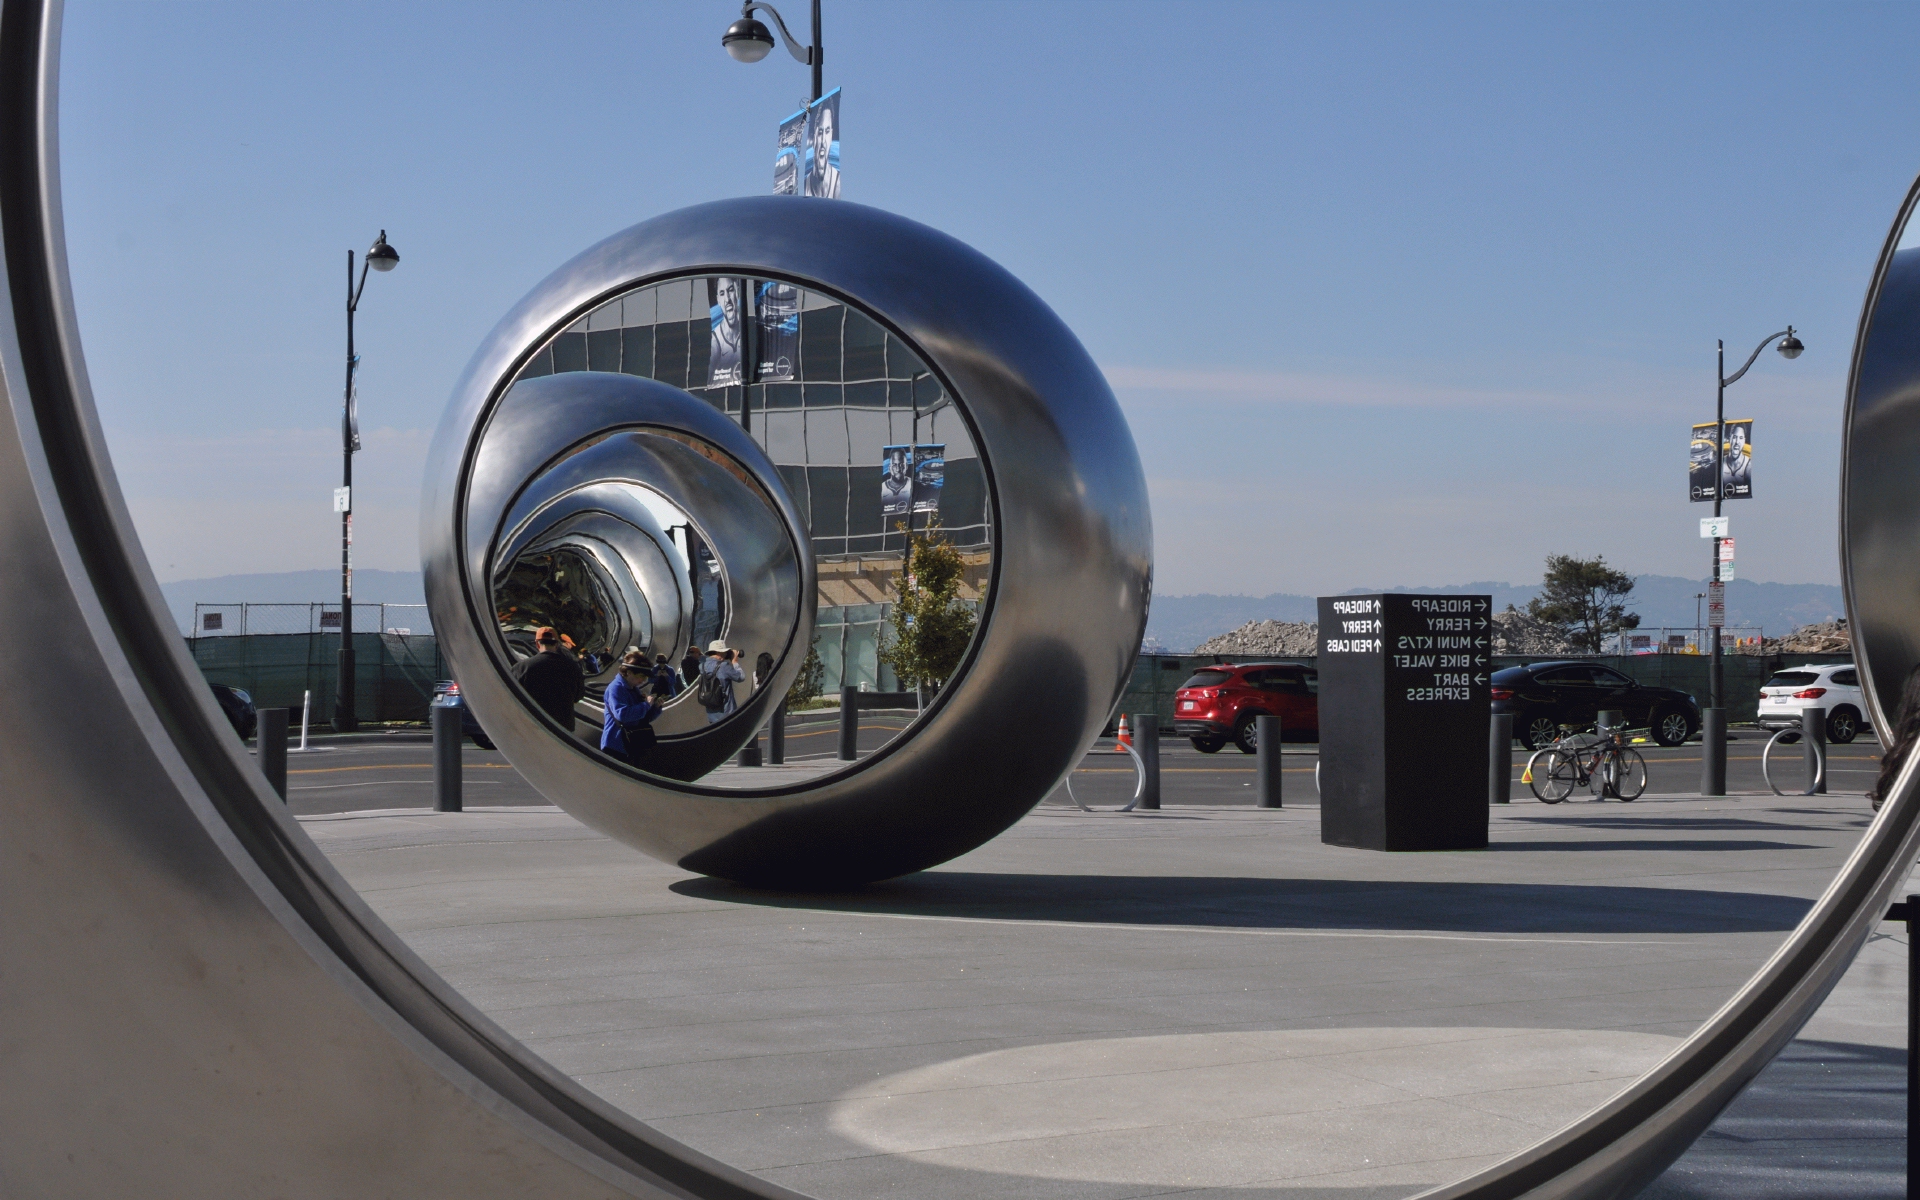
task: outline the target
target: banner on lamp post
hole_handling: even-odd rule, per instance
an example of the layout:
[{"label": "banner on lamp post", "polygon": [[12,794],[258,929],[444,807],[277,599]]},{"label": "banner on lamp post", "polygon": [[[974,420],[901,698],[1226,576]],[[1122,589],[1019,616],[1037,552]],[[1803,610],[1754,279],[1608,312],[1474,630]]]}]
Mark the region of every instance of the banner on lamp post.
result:
[{"label": "banner on lamp post", "polygon": [[913,459],[914,447],[910,445],[890,445],[882,448],[883,457],[880,492],[881,515],[884,531],[890,521],[907,519],[912,509],[914,491],[913,480]]},{"label": "banner on lamp post", "polygon": [[710,313],[709,364],[708,386],[723,386],[743,383],[742,346],[744,281],[738,278],[708,278],[707,285]]},{"label": "banner on lamp post", "polygon": [[773,194],[840,199],[840,89],[836,88],[783,120],[779,126]]},{"label": "banner on lamp post", "polygon": [[913,448],[912,464],[913,474],[912,511],[917,514],[923,513],[938,516],[944,483],[944,443],[938,444],[916,444]]},{"label": "banner on lamp post", "polygon": [[762,382],[784,382],[796,379],[799,338],[800,291],[795,285],[766,280],[758,285],[755,319],[758,326],[758,379]]},{"label": "banner on lamp post", "polygon": [[1753,419],[1725,421],[1725,441],[1716,445],[1716,421],[1692,425],[1689,461],[1689,499],[1694,502],[1707,502],[1716,499],[1716,475],[1720,484],[1720,498],[1728,500],[1752,498],[1751,468]]}]

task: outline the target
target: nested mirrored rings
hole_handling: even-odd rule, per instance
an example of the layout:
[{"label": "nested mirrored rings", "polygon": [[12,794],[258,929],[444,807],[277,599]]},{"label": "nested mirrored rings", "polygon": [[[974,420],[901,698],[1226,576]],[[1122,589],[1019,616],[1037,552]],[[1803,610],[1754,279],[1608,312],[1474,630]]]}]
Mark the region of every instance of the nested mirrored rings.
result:
[{"label": "nested mirrored rings", "polygon": [[[1069,330],[1022,284],[970,249],[927,228],[857,205],[770,198],[709,204],[643,223],[592,248],[544,282],[495,330],[467,370],[436,441],[422,526],[428,591],[443,649],[478,720],[536,788],[593,827],[683,867],[751,883],[822,886],[886,877],[938,863],[997,834],[1044,797],[1102,727],[1126,682],[1144,622],[1151,570],[1148,506],[1136,450],[1104,378]],[[783,762],[771,764],[773,727],[783,731]]]},{"label": "nested mirrored rings", "polygon": [[[802,522],[770,462],[746,433],[703,400],[656,381],[617,373],[574,372],[520,380],[508,389],[476,447],[467,526],[469,560],[488,582],[501,653],[525,701],[554,724],[555,732],[642,772],[684,781],[704,777],[740,749],[791,683],[802,662],[793,647],[813,621],[811,563]],[[698,683],[710,675],[723,703],[706,707]],[[603,736],[611,726],[622,729],[618,742]],[[684,676],[681,655],[694,652]]]}]

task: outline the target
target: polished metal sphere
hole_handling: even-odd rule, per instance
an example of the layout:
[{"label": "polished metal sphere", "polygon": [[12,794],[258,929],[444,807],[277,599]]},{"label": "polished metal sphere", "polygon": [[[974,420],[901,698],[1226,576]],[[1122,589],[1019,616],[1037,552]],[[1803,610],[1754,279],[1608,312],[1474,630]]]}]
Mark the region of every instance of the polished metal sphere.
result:
[{"label": "polished metal sphere", "polygon": [[[1051,791],[1101,731],[1128,681],[1144,626],[1151,581],[1151,528],[1144,477],[1128,428],[1100,370],[1060,318],[1006,271],[956,240],[897,216],[849,203],[766,197],[703,204],[640,224],[589,249],[543,282],[497,326],[457,386],[431,455],[421,535],[428,594],[443,651],[478,719],[535,788],[594,829],[690,870],[764,886],[836,887],[920,870],[968,851],[1007,828]],[[531,356],[608,298],[654,282],[713,275],[770,280],[836,298],[912,348],[964,416],[987,480],[993,573],[964,662],[904,734],[865,759],[799,783],[721,788],[701,778],[754,735],[794,675],[814,633],[815,575],[808,528],[780,477],[751,438],[707,401],[657,381],[592,370],[519,378]],[[735,715],[717,723],[663,718],[659,756],[640,771],[612,760],[544,715],[507,672],[516,654],[503,630],[499,586],[521,566],[548,571],[565,555],[570,583],[596,598],[596,631],[643,646],[685,644],[687,591],[670,582],[674,560],[661,535],[679,512],[712,550],[728,604],[723,640],[773,653],[772,676]],[[706,465],[701,480],[669,476],[674,445],[685,469]]]}]

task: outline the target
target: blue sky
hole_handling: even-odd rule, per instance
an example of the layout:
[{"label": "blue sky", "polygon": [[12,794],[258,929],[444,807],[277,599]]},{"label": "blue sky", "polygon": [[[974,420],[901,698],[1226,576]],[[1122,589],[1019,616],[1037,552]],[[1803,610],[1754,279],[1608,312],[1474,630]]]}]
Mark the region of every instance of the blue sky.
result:
[{"label": "blue sky", "polygon": [[[842,86],[844,196],[944,228],[1007,265],[1057,308],[1108,372],[1139,442],[1153,494],[1160,592],[1294,592],[1537,577],[1546,553],[1600,553],[1631,572],[1703,575],[1706,555],[1683,481],[1688,425],[1712,416],[1715,338],[1738,366],[1761,336],[1792,322],[1809,346],[1796,363],[1769,353],[1729,394],[1729,416],[1756,418],[1756,500],[1731,505],[1744,579],[1835,583],[1839,411],[1859,305],[1888,223],[1920,164],[1920,110],[1910,95],[1920,5],[826,3],[827,86]],[[808,73],[781,53],[745,67],[718,48],[730,3],[170,4],[70,0],[63,58],[63,179],[75,290],[97,398],[131,506],[162,580],[334,564],[344,257],[385,227],[404,262],[369,285],[359,324],[364,452],[357,461],[356,563],[391,570],[417,565],[417,497],[425,447],[458,370],[497,317],[553,267],[612,230],[702,199],[768,191],[775,125],[805,93]]]}]

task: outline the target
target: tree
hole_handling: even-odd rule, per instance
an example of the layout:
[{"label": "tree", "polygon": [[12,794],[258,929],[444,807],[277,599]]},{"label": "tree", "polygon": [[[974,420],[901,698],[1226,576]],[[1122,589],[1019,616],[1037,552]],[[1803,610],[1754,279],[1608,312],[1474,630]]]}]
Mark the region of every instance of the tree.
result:
[{"label": "tree", "polygon": [[878,660],[890,667],[904,686],[911,688],[947,680],[958,667],[973,634],[976,618],[971,608],[957,596],[965,564],[957,549],[946,541],[937,523],[922,532],[909,532],[890,620],[891,631],[878,650]]},{"label": "tree", "polygon": [[1636,614],[1627,612],[1625,602],[1636,584],[1631,576],[1607,566],[1602,555],[1587,560],[1567,555],[1548,555],[1541,594],[1527,604],[1527,613],[1534,618],[1561,629],[1577,649],[1596,654],[1607,636],[1638,627],[1641,618]]},{"label": "tree", "polygon": [[791,712],[796,712],[817,698],[820,694],[824,678],[824,665],[818,653],[818,635],[810,645],[797,676],[786,693],[785,706]]}]

